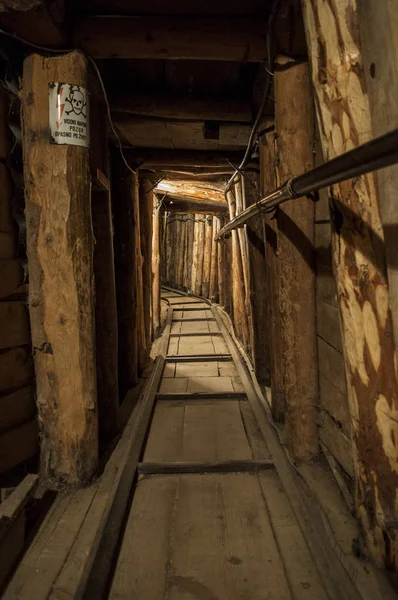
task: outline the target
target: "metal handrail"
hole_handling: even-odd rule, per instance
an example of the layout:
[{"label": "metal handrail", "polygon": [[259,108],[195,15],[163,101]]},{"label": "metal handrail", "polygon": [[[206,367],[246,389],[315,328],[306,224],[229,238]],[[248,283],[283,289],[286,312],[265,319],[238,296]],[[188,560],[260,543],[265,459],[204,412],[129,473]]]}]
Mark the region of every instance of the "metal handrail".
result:
[{"label": "metal handrail", "polygon": [[271,212],[278,206],[286,201],[308,195],[318,190],[352,178],[360,176],[398,163],[398,128],[391,132],[368,142],[327,162],[320,166],[288,180],[282,185],[243,211],[224,226],[214,239],[218,241],[225,237],[232,230],[243,225],[252,217],[263,212]]}]

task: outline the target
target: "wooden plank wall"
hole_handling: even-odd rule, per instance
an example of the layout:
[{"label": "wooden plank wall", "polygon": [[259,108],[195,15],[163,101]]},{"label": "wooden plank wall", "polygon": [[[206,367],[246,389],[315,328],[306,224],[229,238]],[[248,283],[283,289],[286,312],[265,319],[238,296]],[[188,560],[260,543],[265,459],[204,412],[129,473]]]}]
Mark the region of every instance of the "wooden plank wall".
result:
[{"label": "wooden plank wall", "polygon": [[[350,478],[354,475],[353,466],[350,417],[345,374],[340,324],[338,310],[335,280],[332,269],[331,242],[331,225],[327,190],[322,190],[315,208],[316,285],[317,340],[319,379],[319,402],[320,406],[318,423],[319,427],[319,438]],[[316,146],[316,163],[320,165],[323,161],[320,147]]]},{"label": "wooden plank wall", "polygon": [[[12,209],[16,187],[12,179],[8,163],[10,155],[11,143],[7,120],[9,101],[5,91],[0,91],[0,333],[0,474],[5,472],[35,455],[38,450],[38,432],[34,391],[34,374],[28,311],[27,306],[27,285],[24,285],[24,269],[18,257],[18,226],[13,218]],[[15,178],[22,177],[21,173],[15,173]]]}]

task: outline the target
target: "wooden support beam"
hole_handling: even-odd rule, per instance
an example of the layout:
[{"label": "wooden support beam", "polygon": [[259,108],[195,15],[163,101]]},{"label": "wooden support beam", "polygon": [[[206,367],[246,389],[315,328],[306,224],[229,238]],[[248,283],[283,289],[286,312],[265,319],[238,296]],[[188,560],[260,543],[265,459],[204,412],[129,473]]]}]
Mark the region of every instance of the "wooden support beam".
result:
[{"label": "wooden support beam", "polygon": [[[330,201],[332,228],[332,251],[334,271],[336,279],[349,403],[352,425],[353,455],[356,485],[355,500],[356,511],[369,552],[378,565],[395,571],[398,567],[398,551],[396,490],[398,486],[397,458],[398,454],[398,423],[397,416],[398,386],[396,366],[396,352],[386,267],[386,255],[380,209],[383,202],[374,173],[334,186]],[[365,67],[359,41],[358,11],[347,11],[346,3],[336,5],[333,13],[327,3],[314,3],[306,0],[302,2],[307,33],[307,42],[312,65],[312,80],[314,85],[322,147],[325,159],[331,159],[348,149],[366,142],[371,138],[371,116],[364,72]],[[326,62],[325,56],[334,58]]]},{"label": "wooden support beam", "polygon": [[205,226],[204,219],[205,215],[201,214],[195,214],[194,240],[193,249],[192,283],[191,286],[194,294],[200,297],[203,274],[204,250]]},{"label": "wooden support beam", "polygon": [[136,311],[136,323],[138,334],[138,361],[139,375],[143,371],[149,359],[148,350],[146,344],[145,317],[144,295],[143,272],[143,257],[141,247],[141,224],[139,186],[138,174],[135,174],[134,179],[133,208],[133,218],[134,236],[135,244],[134,244],[136,271],[135,269],[136,281],[136,289],[137,293],[136,300],[137,304]]},{"label": "wooden support beam", "polygon": [[[237,336],[246,348],[248,344],[248,328],[247,315],[245,305],[245,285],[243,272],[242,257],[237,229],[231,232],[232,241],[230,262],[231,272],[231,286],[232,298],[233,320]],[[231,220],[236,216],[236,201],[232,192],[228,192],[229,214]],[[230,292],[229,288],[225,293],[225,299]]]},{"label": "wooden support beam", "polygon": [[164,93],[142,92],[137,91],[127,92],[120,90],[117,95],[111,97],[110,104],[113,113],[122,113],[169,119],[183,119],[204,121],[208,120],[247,123],[251,123],[252,119],[250,100],[246,98],[196,96],[192,94],[188,95]]},{"label": "wooden support beam", "polygon": [[229,461],[201,462],[176,462],[168,463],[169,462],[160,463],[141,462],[138,466],[138,474],[143,475],[170,474],[189,474],[222,473],[256,472],[264,470],[274,469],[274,464],[272,460],[231,460]]},{"label": "wooden support beam", "polygon": [[193,218],[188,217],[185,223],[186,235],[185,249],[184,258],[184,267],[183,284],[183,288],[190,292],[191,291],[192,271],[193,251],[194,229],[194,222]]},{"label": "wooden support beam", "polygon": [[158,204],[157,196],[154,193],[153,198],[153,211],[152,244],[152,257],[151,261],[152,279],[152,333],[153,339],[157,338],[160,333],[161,321],[160,323],[161,299],[160,264],[161,232],[162,210]]},{"label": "wooden support beam", "polygon": [[266,57],[266,24],[262,18],[231,18],[225,19],[198,17],[194,19],[185,17],[169,17],[165,18],[149,17],[144,19],[135,17],[80,17],[74,26],[74,44],[94,58],[166,59],[219,60],[245,62],[263,62]]},{"label": "wooden support beam", "polygon": [[211,248],[210,271],[209,294],[209,299],[214,303],[218,302],[219,297],[218,290],[218,252],[219,244],[213,239],[217,234],[219,230],[219,219],[213,216],[212,221],[213,226],[212,229],[212,243]]},{"label": "wooden support beam", "polygon": [[226,213],[228,209],[227,204],[224,205],[217,202],[184,199],[174,196],[168,194],[164,201],[164,205],[168,212],[173,212],[193,214],[198,213],[202,218],[204,217],[203,213],[206,214],[218,215]]},{"label": "wooden support beam", "polygon": [[115,235],[114,241],[115,259],[115,269],[118,321],[119,392],[122,399],[127,391],[138,383],[138,341],[137,318],[137,277],[136,232],[134,219],[135,213],[135,196],[138,192],[137,176],[131,174],[122,164],[119,154],[115,154],[112,158],[112,178],[113,184],[112,199]]},{"label": "wooden support beam", "polygon": [[206,215],[205,228],[204,253],[203,272],[201,292],[201,296],[209,299],[210,281],[210,277],[211,257],[212,253],[213,231],[213,224],[211,215]]},{"label": "wooden support beam", "polygon": [[[279,207],[277,215],[280,247],[280,269],[281,283],[280,300],[283,378],[286,402],[286,426],[287,444],[293,456],[298,459],[310,459],[318,453],[317,412],[318,395],[316,337],[314,225],[314,202],[308,198],[302,198]],[[308,63],[303,63],[275,72],[275,115],[278,156],[278,171],[280,182],[314,167],[313,142],[313,110]]]},{"label": "wooden support beam", "polygon": [[[110,190],[98,190],[93,187],[91,196],[92,202],[93,229],[95,241],[94,252],[95,300],[97,382],[98,394],[98,421],[100,442],[103,446],[119,432],[118,337],[117,309],[115,275],[112,216]],[[102,172],[107,180],[109,173],[109,166],[106,107],[98,103],[98,98],[94,93],[91,97],[90,109],[90,124],[92,151],[91,155],[92,173]]]},{"label": "wooden support beam", "polygon": [[156,193],[166,193],[172,197],[184,199],[207,201],[218,203],[226,206],[226,203],[222,184],[208,183],[200,181],[196,182],[188,181],[176,181],[169,179],[160,181],[155,188]]},{"label": "wooden support beam", "polygon": [[206,150],[225,151],[245,150],[253,127],[249,123],[231,122],[219,122],[217,137],[206,137],[206,121],[200,120],[167,119],[122,113],[115,113],[113,119],[115,126],[119,133],[124,145],[133,147],[138,146],[172,150],[176,148],[187,150],[208,151]]},{"label": "wooden support beam", "polygon": [[[168,15],[173,14],[182,15],[193,15],[195,18],[198,14],[207,15],[216,15],[229,17],[231,14],[239,16],[252,15],[266,15],[269,9],[268,4],[261,0],[246,0],[243,6],[241,0],[229,0],[228,4],[220,3],[214,3],[214,0],[204,0],[199,4],[193,4],[191,0],[167,0],[167,4],[162,0],[150,0],[143,5],[140,0],[113,0],[111,5],[108,0],[72,0],[70,5],[81,13],[82,11],[93,14],[105,14],[146,15],[150,14],[155,15]],[[4,2],[11,2],[16,3],[18,0],[4,0]],[[21,1],[32,2],[37,0],[20,0]]]},{"label": "wooden support beam", "polygon": [[141,252],[143,259],[143,294],[145,327],[145,341],[148,352],[152,341],[152,244],[153,208],[154,196],[152,183],[146,179],[140,179],[140,208],[141,238]]},{"label": "wooden support beam", "polygon": [[204,167],[219,168],[231,168],[228,162],[229,159],[234,165],[239,165],[243,157],[243,153],[239,151],[221,151],[215,150],[211,151],[207,150],[202,151],[188,150],[176,150],[149,148],[138,148],[133,150],[126,148],[125,153],[130,166],[134,168],[138,167],[148,169],[160,167],[193,167],[200,168]]},{"label": "wooden support beam", "polygon": [[98,455],[98,436],[93,273],[93,235],[91,215],[89,150],[83,147],[66,145],[50,145],[49,133],[49,83],[70,81],[88,89],[87,61],[80,53],[75,52],[50,59],[33,53],[25,60],[22,102],[23,122],[24,175],[26,190],[27,240],[30,278],[30,293],[29,304],[37,388],[37,402],[41,432],[41,472],[48,485],[55,487],[66,485],[74,486],[89,482],[96,475]]},{"label": "wooden support beam", "polygon": [[[270,381],[270,364],[269,331],[268,291],[266,269],[263,219],[261,215],[250,220],[246,226],[246,231],[249,277],[248,299],[250,306],[250,312],[252,320],[250,333],[251,337],[250,343],[252,350],[252,357],[256,376],[259,382],[269,385]],[[249,206],[257,202],[260,197],[260,182],[258,174],[247,172],[242,181],[244,187],[245,205]]]},{"label": "wooden support beam", "polygon": [[[276,422],[285,422],[285,395],[284,391],[281,338],[281,314],[280,309],[281,305],[280,288],[280,258],[278,222],[274,214],[264,216],[265,246],[265,253],[268,306],[269,340],[270,348],[271,407],[273,418]],[[277,187],[275,145],[275,134],[272,132],[260,138],[260,159],[261,193],[264,195]]]}]

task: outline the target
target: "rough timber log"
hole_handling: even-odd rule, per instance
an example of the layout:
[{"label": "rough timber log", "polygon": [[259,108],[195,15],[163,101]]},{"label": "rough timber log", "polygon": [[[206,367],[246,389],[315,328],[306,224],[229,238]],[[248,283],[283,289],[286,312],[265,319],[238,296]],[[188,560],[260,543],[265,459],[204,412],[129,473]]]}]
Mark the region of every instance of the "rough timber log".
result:
[{"label": "rough timber log", "polygon": [[[94,189],[93,185],[91,196],[93,227],[95,241],[94,252],[96,345],[98,404],[98,417],[100,444],[104,444],[119,432],[118,346],[118,335],[116,294],[112,218],[110,191]],[[92,93],[90,105],[91,157],[91,168],[94,173],[98,167],[107,177],[109,174],[109,166],[107,129],[106,108],[98,103],[98,98]]]},{"label": "rough timber log", "polygon": [[30,278],[30,299],[29,304],[37,386],[37,402],[41,432],[41,472],[51,486],[84,484],[94,477],[97,469],[98,440],[93,273],[93,241],[90,199],[89,149],[68,145],[50,145],[48,96],[49,82],[70,81],[88,88],[87,61],[78,51],[66,55],[48,59],[34,53],[25,60],[23,86],[23,131],[24,173],[26,192],[27,238]]},{"label": "rough timber log", "polygon": [[[249,267],[247,243],[246,233],[244,228],[238,228],[237,230],[239,242],[243,273],[245,297],[245,304],[247,324],[248,329],[247,334],[248,346],[251,342],[252,318],[249,294],[250,283],[249,282]],[[240,214],[245,209],[244,200],[242,178],[239,178],[233,188],[235,196],[236,208],[236,215]],[[251,346],[249,350],[251,353]]]},{"label": "rough timber log", "polygon": [[[270,346],[271,394],[271,405],[273,417],[276,422],[283,422],[285,418],[285,400],[283,376],[281,338],[280,297],[280,256],[278,222],[274,214],[264,216],[264,227],[266,244],[265,249],[266,274],[268,305],[269,338]],[[261,194],[264,195],[277,187],[277,182],[275,170],[275,134],[271,132],[260,139]]]},{"label": "rough timber log", "polygon": [[219,229],[219,219],[213,216],[212,221],[213,226],[212,229],[213,236],[212,239],[211,252],[210,271],[209,294],[209,299],[214,303],[218,302],[218,263],[217,265],[218,257],[218,248],[219,244],[214,240],[214,236],[218,233]]},{"label": "rough timber log", "polygon": [[[356,478],[356,510],[369,551],[378,564],[397,570],[398,565],[396,490],[398,486],[397,452],[398,444],[397,395],[398,391],[395,346],[387,280],[384,240],[380,212],[381,201],[374,173],[333,187],[330,199],[332,230],[332,250],[342,331],[354,450],[354,466]],[[364,68],[358,34],[358,14],[350,1],[317,3],[306,0],[302,3],[304,13],[322,145],[325,158],[330,159],[350,148],[365,142],[371,137],[371,115],[364,77]]]},{"label": "rough timber log", "polygon": [[[370,112],[373,136],[380,136],[398,127],[398,104],[397,100],[398,80],[398,39],[396,33],[398,26],[398,13],[395,0],[386,0],[382,2],[372,2],[372,0],[362,0],[358,12],[361,37],[363,41],[363,62],[366,66],[364,72],[369,93]],[[377,172],[377,181],[379,189],[380,208],[385,240],[385,247],[390,301],[394,330],[394,339],[398,341],[398,270],[396,266],[396,258],[398,254],[398,238],[396,234],[398,226],[398,213],[395,202],[398,185],[398,165]],[[375,31],[384,33],[376,36]]]},{"label": "rough timber log", "polygon": [[210,278],[211,256],[212,252],[213,230],[213,224],[211,215],[206,215],[205,228],[204,255],[202,284],[201,295],[209,299],[210,282]]},{"label": "rough timber log", "polygon": [[112,112],[117,112],[155,117],[176,119],[228,121],[246,123],[251,123],[252,117],[249,98],[211,97],[190,95],[184,96],[180,94],[173,95],[164,93],[160,94],[129,92],[122,91],[111,99]]},{"label": "rough timber log", "polygon": [[[281,261],[280,265],[281,283],[280,299],[283,377],[285,390],[287,442],[291,452],[297,459],[309,459],[318,453],[317,421],[317,370],[315,306],[314,219],[314,202],[308,198],[302,198],[286,204],[278,210],[278,225]],[[282,182],[313,167],[313,116],[309,69],[308,64],[304,63],[275,72],[275,119],[277,139],[279,177]]]},{"label": "rough timber log", "polygon": [[145,325],[145,341],[146,349],[150,349],[152,337],[152,262],[151,258],[152,250],[152,238],[153,190],[153,185],[148,179],[140,180],[140,196],[141,252],[143,259],[143,297]]},{"label": "rough timber log", "polygon": [[[250,329],[252,354],[253,362],[257,378],[261,382],[269,384],[270,378],[270,367],[268,313],[268,297],[265,258],[263,217],[259,215],[249,221],[246,227],[249,279],[248,299],[250,304],[250,313],[252,317],[252,325]],[[260,196],[260,183],[258,174],[248,172],[243,180],[246,206],[256,203]]]},{"label": "rough timber log", "polygon": [[135,17],[83,17],[78,20],[75,26],[74,35],[75,44],[94,58],[176,59],[219,60],[245,62],[262,62],[266,57],[265,23],[261,18],[253,19],[244,17],[223,19],[198,17],[194,19],[183,17],[148,17],[144,19]]},{"label": "rough timber log", "polygon": [[[231,269],[233,318],[234,325],[239,339],[243,342],[246,348],[248,344],[248,328],[247,315],[245,307],[245,286],[243,273],[242,258],[237,230],[232,230],[232,236],[231,255],[229,265]],[[231,191],[227,195],[229,207],[230,219],[234,218],[236,214],[236,201]],[[225,300],[230,290],[229,286],[225,292]],[[227,285],[227,280],[224,281]]]},{"label": "rough timber log", "polygon": [[153,196],[153,223],[152,246],[152,319],[153,339],[159,336],[161,323],[160,322],[161,289],[160,262],[161,235],[162,219],[162,208],[160,207],[158,198],[155,193]]},{"label": "rough timber log", "polygon": [[226,152],[214,151],[176,150],[163,149],[139,148],[134,150],[128,149],[124,150],[129,163],[134,169],[138,167],[148,169],[161,167],[178,168],[176,167],[209,168],[224,168],[233,170],[227,159],[234,164],[240,164],[243,157],[243,153],[230,151]]},{"label": "rough timber log", "polygon": [[134,250],[135,252],[137,303],[138,359],[139,374],[142,372],[148,360],[148,355],[146,343],[145,316],[143,273],[143,257],[141,249],[141,230],[139,180],[136,174],[134,180],[133,207],[133,220],[135,232],[135,238],[134,236],[135,246]]},{"label": "rough timber log", "polygon": [[137,318],[137,270],[135,212],[135,196],[138,192],[137,177],[125,169],[121,162],[120,156],[115,153],[112,163],[112,180],[113,184],[112,197],[115,233],[114,241],[115,255],[115,269],[118,316],[118,330],[119,350],[118,354],[119,370],[119,391],[122,399],[130,388],[136,385],[138,381],[138,341]]},{"label": "rough timber log", "polygon": [[192,286],[194,294],[199,295],[201,294],[201,290],[203,275],[204,251],[205,228],[204,215],[199,213],[195,214],[195,228],[194,237],[193,258],[192,281]]},{"label": "rough timber log", "polygon": [[[224,276],[225,272],[226,256],[225,248],[226,244],[226,241],[221,241],[219,245],[217,252],[217,270],[218,290],[219,302],[221,306],[225,306],[225,280]],[[224,223],[224,219],[216,217],[217,224],[217,232],[221,229]]]},{"label": "rough timber log", "polygon": [[192,217],[188,216],[185,223],[186,235],[186,240],[184,252],[184,263],[183,284],[183,288],[187,291],[191,291],[191,277],[192,264],[193,250],[194,228],[194,222]]}]

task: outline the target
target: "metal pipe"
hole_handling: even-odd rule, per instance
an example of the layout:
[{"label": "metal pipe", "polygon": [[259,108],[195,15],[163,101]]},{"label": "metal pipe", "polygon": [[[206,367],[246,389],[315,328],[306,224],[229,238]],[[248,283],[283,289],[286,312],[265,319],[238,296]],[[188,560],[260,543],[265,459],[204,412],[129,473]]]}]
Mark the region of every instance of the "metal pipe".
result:
[{"label": "metal pipe", "polygon": [[318,190],[361,175],[398,163],[398,128],[391,132],[362,145],[305,173],[287,180],[284,184],[243,211],[223,227],[215,238],[217,242],[232,230],[244,224],[250,218],[262,212],[270,212],[285,201],[305,196]]}]

